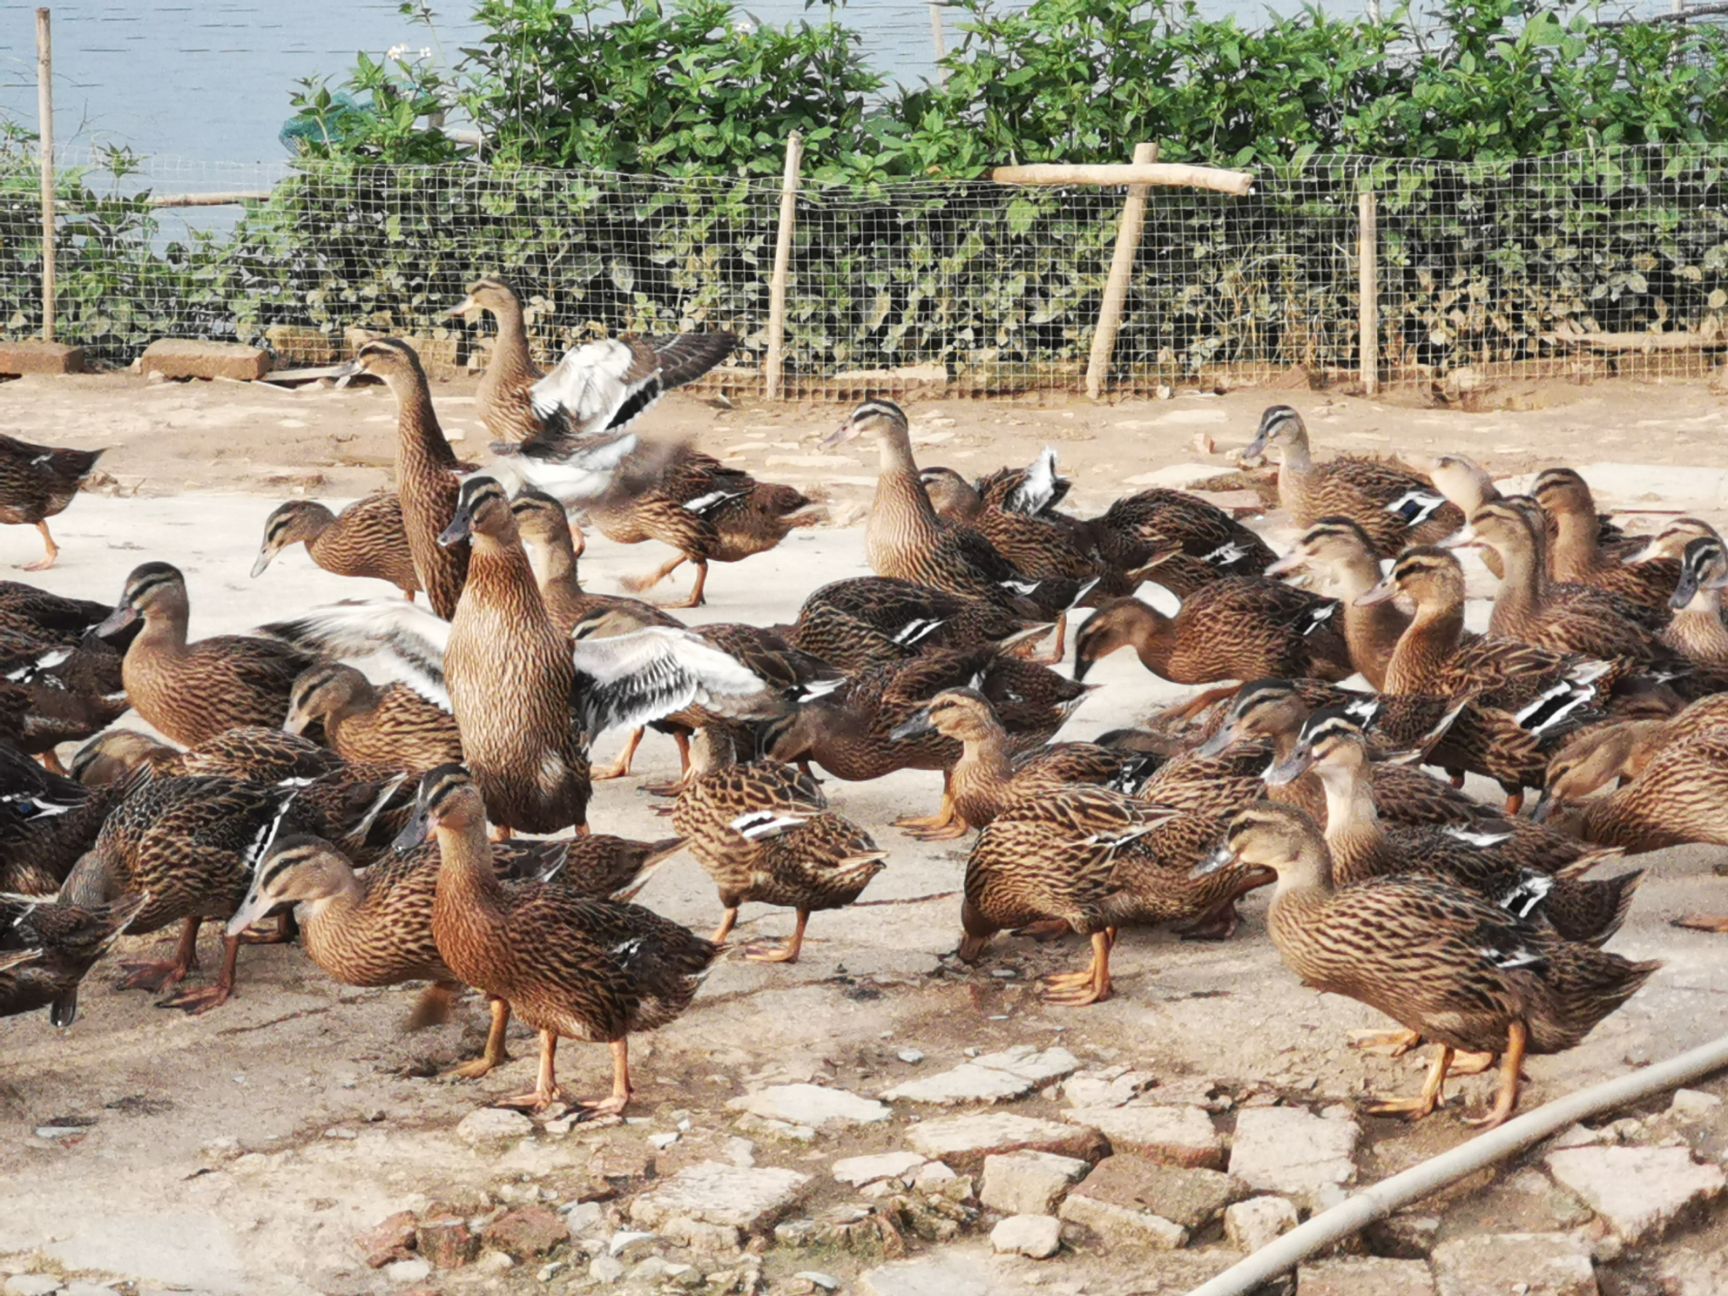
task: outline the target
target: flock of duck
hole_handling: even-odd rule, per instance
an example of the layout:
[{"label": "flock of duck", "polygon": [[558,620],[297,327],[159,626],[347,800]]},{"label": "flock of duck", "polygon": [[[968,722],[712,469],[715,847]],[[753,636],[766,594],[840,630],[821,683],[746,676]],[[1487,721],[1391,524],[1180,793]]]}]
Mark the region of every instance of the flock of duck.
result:
[{"label": "flock of duck", "polygon": [[[493,1027],[467,1078],[499,1066],[513,1015],[540,1034],[538,1082],[511,1103],[540,1109],[562,1098],[553,1063],[560,1038],[609,1044],[615,1083],[588,1111],[621,1112],[631,1097],[627,1040],[686,1009],[749,901],[795,910],[792,938],[744,948],[750,960],[797,960],[811,913],[850,905],[891,853],[830,803],[821,778],[866,781],[904,768],[944,771],[941,805],[896,826],[923,838],[969,837],[958,956],[972,963],[1003,930],[1086,937],[1089,964],[1044,985],[1049,1002],[1079,1007],[1111,996],[1111,951],[1122,927],[1176,923],[1193,938],[1231,937],[1241,896],[1271,884],[1270,939],[1303,982],[1377,1007],[1403,1029],[1361,1043],[1395,1052],[1437,1046],[1421,1093],[1376,1108],[1422,1117],[1439,1105],[1447,1076],[1501,1065],[1491,1124],[1514,1110],[1524,1055],[1572,1048],[1658,969],[1603,950],[1625,918],[1642,874],[1605,868],[1625,854],[1728,836],[1728,633],[1720,608],[1728,551],[1704,521],[1677,518],[1655,536],[1624,536],[1570,469],[1544,471],[1527,496],[1503,497],[1476,464],[1445,455],[1420,472],[1388,458],[1315,458],[1294,408],[1267,409],[1249,455],[1277,455],[1276,499],[1304,532],[1282,557],[1230,513],[1181,490],[1146,489],[1089,518],[1066,513],[1053,455],[973,481],[914,461],[905,414],[889,400],[866,400],[826,442],[873,438],[881,472],[865,535],[870,575],[823,584],[789,625],[683,624],[662,606],[581,587],[578,516],[619,542],[661,539],[698,570],[686,607],[702,603],[708,564],[760,554],[821,513],[803,494],[629,430],[664,391],[703,374],[731,351],[723,332],[588,343],[541,374],[511,289],[483,279],[456,311],[486,310],[499,328],[479,397],[496,456],[485,472],[458,463],[440,429],[419,358],[400,340],[367,341],[349,368],[387,383],[399,408],[395,486],[336,513],[301,500],[271,514],[252,575],[295,542],[328,571],[391,581],[407,596],[336,603],[243,635],[188,640],[188,583],[164,561],[136,567],[114,607],[3,582],[0,595],[0,1013],[47,1007],[55,1025],[72,1023],[80,981],[118,937],[179,927],[172,958],[125,964],[120,986],[173,992],[161,1003],[203,1013],[231,995],[242,942],[293,939],[335,980],[364,987],[427,981],[409,1024],[443,1021],[466,986],[490,1000]],[[1054,742],[1098,659],[1125,647],[1165,680],[1213,687],[1148,722],[1085,742]],[[626,774],[647,728],[679,744],[683,773],[664,787],[673,835],[643,842],[589,831],[593,783]],[[0,519],[41,525],[72,498],[95,457],[10,441],[0,445]],[[631,902],[650,871],[686,850],[715,881],[722,915],[707,938]],[[1465,631],[1462,549],[1477,549],[1500,583],[1487,633]],[[203,920],[223,924],[223,963],[211,983],[185,987]],[[610,727],[632,731],[614,767],[590,767],[591,740]],[[1490,807],[1462,791],[1466,772],[1497,781],[1508,800]],[[1148,580],[1180,598],[1171,616],[1134,597]],[[1068,615],[1082,606],[1071,678],[1061,673]],[[113,725],[130,708],[161,737]]]}]

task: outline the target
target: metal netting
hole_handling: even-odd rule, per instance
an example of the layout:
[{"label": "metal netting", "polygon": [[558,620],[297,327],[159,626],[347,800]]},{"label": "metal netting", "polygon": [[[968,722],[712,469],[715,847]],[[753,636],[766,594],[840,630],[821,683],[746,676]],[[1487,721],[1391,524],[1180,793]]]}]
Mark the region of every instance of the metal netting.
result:
[{"label": "metal netting", "polygon": [[[1252,197],[1152,188],[1110,377],[1118,392],[1182,383],[1253,382],[1300,369],[1320,379],[1354,377],[1359,370],[1359,195],[1376,195],[1380,358],[1385,380],[1433,380],[1466,368],[1490,377],[1530,370],[1615,369],[1644,376],[1692,373],[1715,361],[1728,294],[1727,147],[1672,145],[1473,165],[1324,157],[1260,179]],[[780,197],[778,182],[449,166],[392,168],[324,163],[245,168],[151,160],[64,167],[59,180],[59,336],[122,363],[159,335],[230,339],[271,345],[287,363],[315,363],[345,353],[353,326],[416,338],[435,371],[481,362],[486,332],[445,317],[472,278],[489,273],[511,280],[527,303],[531,338],[543,359],[600,333],[723,326],[743,340],[722,380],[744,393],[761,384]],[[1125,195],[1120,188],[1021,189],[981,181],[884,184],[865,191],[807,186],[800,191],[786,300],[786,391],[816,397],[909,386],[978,392],[1081,388]],[[0,157],[0,325],[13,337],[40,326],[40,230],[34,160]],[[246,199],[222,206],[160,206],[198,195]]]}]

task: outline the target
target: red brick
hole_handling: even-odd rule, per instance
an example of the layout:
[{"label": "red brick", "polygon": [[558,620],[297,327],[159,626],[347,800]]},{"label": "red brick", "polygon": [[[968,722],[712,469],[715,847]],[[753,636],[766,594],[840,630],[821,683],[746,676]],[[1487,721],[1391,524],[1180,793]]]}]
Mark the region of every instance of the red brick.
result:
[{"label": "red brick", "polygon": [[86,370],[86,354],[82,348],[61,343],[50,343],[28,340],[0,341],[0,374],[11,375],[80,373]]}]

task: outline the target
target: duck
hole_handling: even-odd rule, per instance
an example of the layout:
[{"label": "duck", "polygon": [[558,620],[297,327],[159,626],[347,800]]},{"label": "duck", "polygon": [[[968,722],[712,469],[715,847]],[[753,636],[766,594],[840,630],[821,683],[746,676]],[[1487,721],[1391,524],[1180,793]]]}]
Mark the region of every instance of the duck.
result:
[{"label": "duck", "polygon": [[1308,527],[1327,516],[1344,516],[1357,523],[1370,538],[1379,557],[1393,557],[1407,546],[1434,543],[1462,528],[1464,515],[1439,492],[1429,478],[1391,460],[1342,457],[1320,465],[1312,461],[1308,433],[1301,415],[1289,405],[1273,405],[1263,412],[1256,435],[1243,457],[1252,458],[1273,447],[1281,453],[1278,483],[1280,501],[1299,526]]},{"label": "duck", "polygon": [[1684,674],[1684,661],[1658,641],[1656,635],[1624,614],[1628,609],[1609,592],[1586,586],[1548,582],[1541,570],[1540,540],[1523,510],[1508,498],[1486,504],[1472,514],[1468,525],[1444,542],[1449,549],[1489,547],[1497,553],[1503,571],[1489,623],[1489,633],[1555,651],[1627,663],[1636,667],[1659,667]]},{"label": "duck", "polygon": [[831,810],[815,781],[788,766],[767,760],[738,764],[730,736],[708,726],[696,731],[692,744],[692,774],[673,810],[673,826],[717,885],[725,914],[712,939],[724,944],[734,927],[742,904],[753,901],[794,908],[796,926],[784,944],[746,946],[744,957],[753,961],[792,963],[800,957],[810,913],[849,907],[884,868],[887,855],[862,827]]},{"label": "duck", "polygon": [[1386,664],[1383,687],[1384,696],[1438,699],[1449,708],[1463,698],[1465,706],[1434,747],[1433,759],[1444,767],[1473,771],[1498,780],[1507,796],[1507,814],[1515,814],[1522,804],[1523,788],[1541,788],[1548,758],[1569,731],[1601,718],[1610,674],[1605,663],[1549,651],[1521,641],[1491,636],[1464,638],[1465,575],[1453,550],[1425,545],[1405,550],[1379,585],[1357,601],[1408,600],[1415,608],[1409,626]]},{"label": "duck", "polygon": [[1615,790],[1577,801],[1586,780],[1560,764],[1538,809],[1541,821],[1553,828],[1598,845],[1620,847],[1631,855],[1687,843],[1728,844],[1728,728],[1716,726],[1664,741],[1645,761],[1637,775]]},{"label": "duck", "polygon": [[932,649],[971,648],[990,643],[1006,649],[1049,628],[1047,624],[1029,627],[994,602],[951,594],[911,581],[871,576],[847,578],[821,586],[806,598],[787,637],[794,646],[848,674],[909,661]]},{"label": "duck", "polygon": [[498,330],[476,395],[485,427],[501,448],[548,439],[548,432],[579,437],[625,430],[669,391],[697,380],[727,358],[738,343],[735,335],[715,329],[650,338],[631,336],[587,342],[567,352],[549,374],[544,374],[532,356],[523,306],[516,291],[500,278],[484,277],[471,284],[464,299],[447,313],[452,317],[467,317],[477,310],[493,316]]},{"label": "duck", "polygon": [[0,893],[0,1017],[18,1015],[47,1007],[51,1024],[58,1029],[71,1028],[77,1016],[79,987],[84,978],[148,902],[148,895],[127,895],[111,903],[90,906],[70,903],[50,895],[36,896]]},{"label": "duck", "polygon": [[866,526],[867,563],[877,575],[912,581],[966,598],[988,601],[1031,622],[1056,620],[1090,590],[1095,580],[1039,580],[1019,571],[981,532],[970,526],[942,521],[922,485],[911,448],[906,412],[890,400],[864,401],[822,444],[830,449],[868,432],[877,439],[881,460],[878,482]]},{"label": "duck", "polygon": [[613,497],[603,498],[588,508],[589,515],[604,534],[620,543],[636,543],[638,538],[657,540],[677,550],[677,555],[650,574],[625,578],[622,585],[633,594],[654,588],[685,562],[693,563],[698,574],[685,600],[669,606],[689,609],[705,605],[705,586],[710,562],[735,563],[777,547],[793,530],[816,525],[827,517],[824,507],[789,485],[760,482],[744,471],[726,466],[711,457],[684,447],[645,489],[626,482]]},{"label": "duck", "polygon": [[988,698],[974,688],[957,688],[938,692],[925,706],[889,735],[898,742],[930,730],[961,743],[961,755],[950,772],[950,795],[955,813],[952,822],[941,829],[914,834],[929,840],[952,839],[986,826],[1003,806],[1015,800],[1069,785],[1096,784],[1132,795],[1163,763],[1162,755],[1127,751],[1088,742],[1067,742],[1034,747],[1012,755],[1009,738]]},{"label": "duck", "polygon": [[54,892],[99,830],[111,803],[93,798],[89,790],[72,779],[43,767],[9,742],[0,740],[0,894],[41,894]]},{"label": "duck", "polygon": [[1319,519],[1292,544],[1288,553],[1268,566],[1263,573],[1268,579],[1306,572],[1317,579],[1316,591],[1337,600],[1342,610],[1341,629],[1352,666],[1376,691],[1383,686],[1385,666],[1410,620],[1393,600],[1365,606],[1356,600],[1373,590],[1383,578],[1379,558],[1368,534],[1348,518],[1336,515]]},{"label": "duck", "polygon": [[[1065,929],[1089,939],[1092,957],[1084,971],[1046,979],[1044,1001],[1076,1008],[1104,1001],[1113,995],[1109,963],[1116,930],[1123,925],[1164,923],[1203,917],[1233,905],[1236,896],[1263,880],[1217,873],[1201,880],[1191,879],[1196,834],[1179,812],[1097,786],[1066,787],[1010,803],[978,834],[967,857],[961,914],[962,938],[956,956],[966,964],[976,963],[996,931],[1029,927]],[[1209,823],[1199,828],[1200,838],[1212,836]]]},{"label": "duck", "polygon": [[64,512],[95,470],[105,448],[87,451],[34,444],[0,434],[0,524],[33,525],[40,533],[44,546],[44,558],[23,566],[28,572],[51,569],[60,552],[46,520]]},{"label": "duck", "polygon": [[[1195,750],[1197,757],[1216,759],[1243,742],[1271,747],[1271,767],[1284,765],[1293,758],[1305,721],[1322,710],[1336,709],[1367,728],[1364,736],[1375,759],[1364,769],[1383,815],[1393,823],[1468,826],[1490,817],[1490,810],[1455,786],[1405,762],[1408,755],[1425,751],[1431,745],[1424,734],[1413,747],[1377,747],[1383,713],[1399,699],[1360,694],[1322,681],[1267,679],[1243,684],[1215,728]],[[1297,805],[1323,826],[1327,824],[1325,787],[1311,770],[1271,787],[1247,793],[1251,800],[1263,795],[1278,803]]]},{"label": "duck", "polygon": [[1690,516],[1680,516],[1672,519],[1653,535],[1638,538],[1642,542],[1625,552],[1622,561],[1628,564],[1636,564],[1662,558],[1678,561],[1683,558],[1686,548],[1693,540],[1706,539],[1721,541],[1722,537],[1715,527],[1701,518]]},{"label": "duck", "polygon": [[1605,590],[1630,601],[1658,620],[1666,618],[1669,598],[1679,574],[1678,564],[1669,559],[1653,557],[1639,563],[1629,563],[1624,559],[1648,546],[1634,537],[1622,537],[1610,546],[1603,543],[1597,509],[1590,488],[1582,476],[1570,468],[1550,468],[1538,474],[1529,491],[1548,519],[1550,538],[1546,553],[1548,573],[1555,582],[1578,584]]},{"label": "duck", "polygon": [[[299,786],[267,786],[214,776],[162,776],[143,779],[112,809],[91,849],[72,870],[59,892],[60,900],[85,907],[113,904],[129,896],[148,898],[127,923],[131,934],[148,934],[179,921],[182,934],[173,960],[128,963],[119,988],[173,989],[196,963],[197,928],[206,917],[226,921],[243,902],[258,858],[274,833],[324,826],[306,822],[295,807]],[[158,1004],[201,1015],[223,1004],[233,993],[240,937],[224,937],[224,960],[216,981],[205,987],[181,990]]]},{"label": "duck", "polygon": [[289,500],[276,507],[266,520],[262,545],[250,573],[257,579],[283,549],[302,542],[315,565],[335,575],[384,580],[397,587],[412,602],[421,587],[408,546],[401,501],[394,491],[377,491],[349,505],[338,514],[316,500]]},{"label": "duck", "polygon": [[452,709],[471,778],[482,789],[499,830],[547,833],[584,825],[591,789],[587,743],[610,727],[643,725],[697,703],[735,718],[757,718],[777,711],[778,701],[758,676],[689,630],[657,626],[614,637],[566,638],[555,629],[539,595],[507,496],[498,481],[481,473],[465,478],[446,542],[471,542],[473,560],[456,616],[448,623],[400,600],[339,603],[265,629],[328,660],[383,651],[423,694]]},{"label": "duck", "polygon": [[1082,532],[1104,559],[1105,594],[1130,594],[1132,589],[1123,587],[1132,574],[1156,563],[1156,581],[1182,599],[1217,580],[1263,574],[1277,556],[1260,536],[1225,511],[1192,493],[1170,488],[1151,488],[1117,499],[1103,514],[1079,522]]},{"label": "duck", "polygon": [[64,596],[25,582],[0,579],[0,612],[11,618],[21,618],[45,636],[55,637],[64,642],[76,642],[103,622],[112,610],[110,606],[93,600]]},{"label": "duck", "polygon": [[1728,727],[1728,694],[1715,694],[1692,703],[1673,715],[1660,718],[1618,719],[1586,728],[1569,736],[1556,750],[1547,766],[1543,798],[1553,797],[1563,803],[1587,797],[1614,780],[1636,778],[1664,746],[1719,727]]},{"label": "duck", "polygon": [[1524,1058],[1570,1050],[1644,985],[1661,965],[1656,961],[1636,961],[1561,937],[1546,925],[1520,916],[1439,877],[1417,874],[1385,876],[1338,888],[1326,844],[1311,819],[1296,808],[1259,801],[1235,817],[1217,851],[1196,872],[1239,874],[1244,867],[1277,879],[1267,921],[1270,936],[1284,964],[1311,988],[1352,998],[1391,1017],[1438,1049],[1419,1095],[1378,1101],[1368,1111],[1423,1119],[1439,1106],[1456,1051],[1498,1055],[1503,1060],[1494,1104],[1484,1117],[1470,1122],[1489,1129],[1505,1122],[1517,1107]]},{"label": "duck", "polygon": [[[1349,650],[1340,628],[1339,603],[1259,577],[1241,577],[1218,580],[1191,593],[1171,617],[1131,597],[1106,604],[1088,618],[1077,634],[1074,679],[1083,681],[1098,661],[1121,648],[1131,647],[1147,671],[1177,684],[1199,684],[1277,676],[1341,680],[1353,673]],[[1190,705],[1190,712],[1234,692],[1234,688],[1204,694]]]},{"label": "duck", "polygon": [[440,957],[457,979],[479,990],[539,1033],[540,1055],[536,1088],[499,1104],[541,1110],[564,1098],[554,1071],[559,1038],[608,1043],[613,1057],[613,1086],[607,1098],[576,1104],[590,1115],[622,1114],[632,1099],[628,1037],[668,1024],[688,1007],[722,947],[640,906],[588,897],[555,882],[500,883],[492,862],[482,792],[461,766],[446,766],[424,775],[418,792],[416,820],[404,832],[398,846],[407,847],[435,833],[440,859],[432,910],[432,933]]},{"label": "duck", "polygon": [[1690,541],[1685,548],[1669,603],[1674,615],[1660,635],[1662,643],[1691,662],[1720,670],[1728,667],[1728,627],[1722,616],[1722,589],[1728,585],[1728,549],[1719,539],[1703,537]]},{"label": "duck", "polygon": [[[578,624],[598,612],[609,611],[626,615],[633,629],[654,625],[680,627],[684,624],[669,612],[645,600],[589,592],[581,586],[576,565],[581,552],[563,505],[543,492],[530,488],[518,491],[511,499],[511,508],[539,590],[550,619],[561,634],[570,635]],[[621,629],[625,622],[613,622]]]},{"label": "duck", "polygon": [[960,745],[930,729],[893,737],[937,693],[952,687],[974,687],[992,702],[1015,750],[1043,744],[1064,724],[1091,689],[1068,680],[1045,667],[1003,654],[993,645],[933,651],[907,662],[873,668],[853,676],[844,686],[785,709],[757,727],[758,750],[780,762],[810,762],[844,781],[868,781],[902,769],[944,770],[943,804],[934,816],[901,818],[895,826],[920,831],[949,828],[954,813],[946,774],[960,756]]},{"label": "duck", "polygon": [[141,621],[142,625],[126,652],[121,667],[126,697],[139,716],[172,741],[189,748],[238,726],[280,727],[296,677],[313,664],[313,658],[289,644],[268,637],[224,635],[188,642],[189,599],[181,570],[165,562],[149,562],[132,569],[116,608],[96,633],[113,633]]},{"label": "duck", "polygon": [[466,578],[469,554],[465,543],[439,544],[439,540],[455,513],[458,491],[457,476],[460,466],[436,416],[426,375],[415,349],[400,338],[371,339],[359,347],[343,375],[366,373],[384,381],[399,407],[395,466],[396,486],[408,548],[417,582],[434,614],[447,620],[453,615]]},{"label": "duck", "polygon": [[7,723],[5,737],[54,772],[64,772],[56,749],[65,743],[82,741],[117,721],[131,706],[122,686],[122,653],[91,629],[74,639],[60,632],[46,630],[30,619],[0,611],[0,670],[5,677],[8,706],[17,706],[15,719]]},{"label": "duck", "polygon": [[284,727],[289,734],[301,735],[315,725],[321,728],[326,743],[343,761],[405,771],[417,776],[429,769],[462,761],[462,743],[455,716],[403,682],[376,685],[356,668],[339,662],[322,662],[301,673],[292,684]]},{"label": "duck", "polygon": [[1621,927],[1643,872],[1628,872],[1606,881],[1584,880],[1581,875],[1621,854],[1617,849],[1587,850],[1575,840],[1527,822],[1515,829],[1511,821],[1409,825],[1383,823],[1378,807],[1381,792],[1371,775],[1364,733],[1342,709],[1318,710],[1305,722],[1289,757],[1270,766],[1263,777],[1270,787],[1284,786],[1312,771],[1323,785],[1325,801],[1325,840],[1332,859],[1333,882],[1342,888],[1372,877],[1411,872],[1432,872],[1523,916],[1540,915],[1564,938],[1599,946]]}]

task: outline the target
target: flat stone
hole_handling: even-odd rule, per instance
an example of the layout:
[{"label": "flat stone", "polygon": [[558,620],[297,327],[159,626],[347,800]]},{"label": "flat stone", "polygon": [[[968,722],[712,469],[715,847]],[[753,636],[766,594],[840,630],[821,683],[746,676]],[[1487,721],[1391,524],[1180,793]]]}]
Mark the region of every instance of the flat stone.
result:
[{"label": "flat stone", "polygon": [[1169,1165],[1223,1169],[1225,1161],[1224,1145],[1207,1112],[1196,1106],[1134,1106],[1110,1108],[1083,1108],[1070,1111],[1067,1119],[1099,1129],[1117,1153],[1133,1152]]},{"label": "flat stone", "polygon": [[821,1271],[807,1270],[794,1273],[795,1280],[806,1282],[823,1291],[830,1292],[838,1291],[842,1285],[840,1279]]},{"label": "flat stone", "polygon": [[613,1284],[622,1280],[627,1269],[623,1261],[604,1253],[594,1257],[590,1263],[588,1271],[590,1278],[602,1284]]},{"label": "flat stone", "polygon": [[1104,1152],[1104,1141],[1096,1129],[1077,1123],[1051,1121],[1002,1112],[988,1112],[937,1118],[923,1122],[910,1131],[909,1140],[913,1149],[934,1160],[941,1160],[957,1171],[977,1171],[986,1156],[1025,1149],[1043,1151],[1094,1161]]},{"label": "flat stone", "polygon": [[1076,1194],[1068,1195],[1059,1208],[1059,1219],[1083,1226],[1108,1243],[1173,1250],[1186,1246],[1189,1232],[1176,1223],[1149,1213]]},{"label": "flat stone", "polygon": [[941,1161],[929,1161],[918,1170],[913,1179],[913,1187],[923,1193],[942,1193],[960,1178],[956,1172]]},{"label": "flat stone", "polygon": [[914,1152],[898,1151],[876,1155],[848,1158],[837,1161],[831,1166],[831,1174],[837,1181],[854,1186],[861,1186],[887,1179],[909,1180],[926,1162],[924,1157]]},{"label": "flat stone", "polygon": [[61,1290],[63,1284],[59,1278],[45,1274],[20,1274],[7,1278],[4,1289],[8,1296],[49,1296]]},{"label": "flat stone", "polygon": [[629,1259],[639,1257],[653,1251],[660,1241],[659,1235],[651,1232],[631,1231],[620,1231],[611,1237],[607,1245],[607,1253],[621,1259]]},{"label": "flat stone", "polygon": [[1222,1172],[1199,1168],[1166,1166],[1135,1156],[1118,1154],[1101,1162],[1087,1182],[1098,1181],[1088,1194],[1158,1215],[1194,1232],[1216,1220],[1228,1205],[1248,1194],[1245,1185]]},{"label": "flat stone", "polygon": [[856,1289],[860,1296],[992,1296],[997,1290],[991,1279],[975,1261],[951,1250],[935,1252],[924,1257],[888,1264],[861,1274]]},{"label": "flat stone", "polygon": [[456,1136],[475,1146],[512,1142],[533,1134],[534,1124],[524,1113],[500,1108],[481,1108],[464,1117],[455,1128]]},{"label": "flat stone", "polygon": [[265,329],[263,339],[269,350],[282,360],[289,363],[283,367],[328,365],[339,359],[341,349],[338,342],[320,330],[309,326],[286,324],[274,324]]},{"label": "flat stone", "polygon": [[66,344],[27,340],[0,341],[0,375],[27,375],[42,374],[59,375],[85,372],[87,367],[87,354],[83,348]]},{"label": "flat stone", "polygon": [[530,1205],[510,1211],[485,1226],[482,1231],[482,1240],[488,1245],[518,1261],[540,1259],[570,1238],[568,1220],[555,1211],[542,1206]]},{"label": "flat stone", "polygon": [[1432,1258],[1438,1296],[1505,1296],[1515,1289],[1519,1296],[1600,1296],[1588,1244],[1574,1235],[1555,1233],[1510,1233],[1466,1236],[1437,1245]]},{"label": "flat stone", "polygon": [[1686,1147],[1584,1147],[1550,1153],[1545,1163],[1556,1180],[1586,1202],[1625,1243],[1634,1244],[1659,1237],[1683,1215],[1720,1195],[1728,1181],[1719,1165],[1695,1163]]},{"label": "flat stone", "polygon": [[1070,1188],[1086,1176],[1092,1167],[1085,1160],[1036,1151],[1021,1151],[984,1158],[980,1202],[985,1208],[1007,1215],[1047,1215],[1053,1213]]},{"label": "flat stone", "polygon": [[429,1277],[432,1271],[432,1265],[424,1259],[416,1258],[395,1262],[386,1266],[382,1272],[389,1281],[401,1284],[417,1283],[423,1281]]},{"label": "flat stone", "polygon": [[1675,1091],[1671,1099],[1670,1112],[1677,1117],[1690,1120],[1714,1118],[1723,1108],[1723,1098],[1705,1091],[1689,1089],[1680,1089]]},{"label": "flat stone", "polygon": [[1041,1085],[1069,1074],[1079,1067],[1076,1057],[1061,1047],[1038,1050],[1028,1044],[974,1058],[950,1070],[906,1082],[884,1092],[882,1097],[889,1101],[922,1102],[947,1105],[977,1102],[999,1102],[1023,1097]]},{"label": "flat stone", "polygon": [[1352,1183],[1357,1175],[1352,1157],[1361,1133],[1355,1120],[1325,1119],[1300,1108],[1245,1108],[1238,1115],[1228,1172],[1252,1187],[1287,1194],[1311,1205],[1320,1191]]},{"label": "flat stone", "polygon": [[789,1169],[737,1167],[717,1162],[702,1162],[681,1170],[634,1199],[629,1206],[631,1220],[652,1229],[675,1218],[745,1230],[767,1228],[794,1203],[811,1177]]},{"label": "flat stone", "polygon": [[78,1280],[74,1280],[65,1284],[60,1290],[59,1296],[115,1296],[114,1287]]},{"label": "flat stone", "polygon": [[1294,1205],[1286,1198],[1265,1194],[1229,1205],[1224,1212],[1225,1237],[1238,1249],[1249,1254],[1258,1250],[1297,1225],[1299,1217]]},{"label": "flat stone", "polygon": [[269,353],[260,348],[234,343],[164,338],[151,342],[140,357],[140,369],[146,376],[156,372],[166,379],[200,378],[205,379],[226,378],[252,382],[269,372],[271,362]]},{"label": "flat stone", "polygon": [[993,1250],[999,1254],[1014,1254],[1034,1259],[1044,1259],[1056,1254],[1061,1248],[1061,1225],[1055,1217],[1041,1214],[1020,1214],[1006,1217],[992,1229],[990,1239]]},{"label": "flat stone", "polygon": [[1419,1260],[1400,1260],[1375,1257],[1347,1257],[1323,1260],[1302,1265],[1298,1273],[1297,1296],[1435,1296],[1435,1285],[1427,1263]]},{"label": "flat stone", "polygon": [[772,1086],[730,1101],[728,1107],[765,1120],[803,1126],[819,1130],[885,1122],[891,1117],[891,1110],[882,1103],[841,1090],[818,1085],[804,1083]]},{"label": "flat stone", "polygon": [[1062,1088],[1063,1097],[1072,1108],[1107,1108],[1124,1106],[1157,1084],[1156,1076],[1121,1065],[1108,1068],[1079,1071],[1065,1078]]}]

